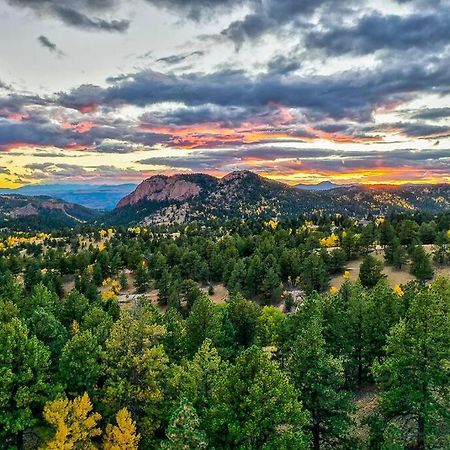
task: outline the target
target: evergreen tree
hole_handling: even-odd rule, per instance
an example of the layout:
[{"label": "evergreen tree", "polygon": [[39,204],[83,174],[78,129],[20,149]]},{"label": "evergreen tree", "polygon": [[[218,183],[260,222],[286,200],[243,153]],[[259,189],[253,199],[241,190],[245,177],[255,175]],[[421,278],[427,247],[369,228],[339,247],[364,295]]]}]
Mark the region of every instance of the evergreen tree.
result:
[{"label": "evergreen tree", "polygon": [[270,359],[263,351],[254,346],[246,350],[236,358],[236,364],[230,367],[224,375],[222,382],[218,383],[213,395],[213,403],[210,414],[209,424],[211,444],[218,448],[269,449],[275,449],[280,441],[289,439],[291,443],[295,442],[294,448],[299,450],[309,448],[308,438],[304,430],[308,420],[308,416],[303,410],[296,391],[285,374],[281,370],[278,364]]},{"label": "evergreen tree", "polygon": [[204,294],[196,300],[190,312],[186,322],[186,348],[188,355],[194,355],[203,343],[205,339],[209,338],[213,343],[217,342],[221,332],[221,325],[220,316],[208,296]]},{"label": "evergreen tree", "polygon": [[228,303],[229,318],[233,327],[235,334],[235,338],[238,346],[246,348],[252,345],[256,338],[258,320],[260,313],[260,308],[255,303],[245,299],[240,293],[231,297]]},{"label": "evergreen tree", "polygon": [[281,281],[279,276],[275,269],[271,266],[265,274],[263,278],[262,283],[260,287],[260,293],[262,294],[263,300],[265,304],[276,303],[279,301],[281,295],[282,287]]},{"label": "evergreen tree", "polygon": [[167,440],[163,442],[161,448],[169,450],[178,450],[197,449],[199,450],[207,448],[206,434],[199,429],[199,419],[195,410],[191,404],[185,400],[182,400],[178,408],[173,414],[166,432]]},{"label": "evergreen tree", "polygon": [[16,446],[20,449],[23,448],[23,434],[25,430],[37,424],[39,420],[37,411],[44,405],[50,393],[50,380],[48,371],[50,363],[50,357],[48,349],[34,336],[30,336],[27,326],[17,318],[13,317],[10,321],[0,323],[0,441],[6,444],[7,448]]},{"label": "evergreen tree", "polygon": [[138,293],[143,293],[147,291],[149,286],[149,276],[147,264],[144,262],[142,262],[138,264],[138,265],[135,272],[135,278],[134,285]]},{"label": "evergreen tree", "polygon": [[95,336],[89,331],[76,332],[63,348],[59,364],[59,377],[64,386],[67,393],[71,396],[76,396],[86,392],[92,397],[95,392],[100,375],[102,370],[100,356],[101,349]]},{"label": "evergreen tree", "polygon": [[[449,388],[450,384],[450,373],[447,366],[450,359],[450,303],[447,291],[443,296],[432,289],[426,289],[415,297],[404,320],[393,327],[389,336],[386,350],[387,356],[384,361],[375,364],[374,371],[376,378],[382,389],[381,400],[382,411],[387,422],[394,423],[396,418],[413,419],[415,427],[415,448],[422,450],[429,448],[448,448],[450,441]],[[407,445],[408,436],[403,435],[403,445]]]},{"label": "evergreen tree", "polygon": [[434,273],[431,263],[430,259],[421,245],[414,247],[411,253],[411,272],[418,280],[423,282],[432,278]]},{"label": "evergreen tree", "polygon": [[390,245],[392,241],[395,237],[396,235],[394,227],[391,224],[388,220],[384,220],[379,226],[380,244],[384,246],[389,245]]},{"label": "evergreen tree", "polygon": [[226,364],[222,361],[216,348],[212,347],[212,342],[207,338],[191,360],[179,368],[174,381],[175,387],[181,394],[185,398],[189,401],[198,413],[202,426],[206,428],[207,415],[213,401],[212,396],[215,387],[221,379],[226,368]]},{"label": "evergreen tree", "polygon": [[322,448],[349,448],[349,430],[351,405],[349,396],[344,389],[345,378],[343,365],[341,360],[334,357],[326,351],[325,341],[322,334],[321,313],[316,309],[315,313],[307,319],[299,330],[297,338],[287,357],[291,378],[299,391],[304,406],[311,414],[312,419],[311,428],[313,439],[313,449],[318,450]]},{"label": "evergreen tree", "polygon": [[71,325],[74,320],[80,323],[84,314],[86,313],[89,307],[89,302],[85,296],[77,291],[73,289],[67,296],[62,303],[62,306],[60,310],[60,314],[61,322],[67,327],[71,326]]},{"label": "evergreen tree", "polygon": [[367,255],[363,260],[360,267],[360,272],[359,277],[362,284],[364,287],[373,288],[383,276],[382,272],[383,268],[383,264],[381,262],[371,255]]},{"label": "evergreen tree", "polygon": [[141,313],[137,312],[132,316],[127,313],[123,313],[120,319],[114,323],[103,354],[105,370],[102,402],[107,417],[112,418],[116,411],[126,407],[137,423],[138,430],[141,435],[143,447],[153,445],[154,433],[158,430],[165,415],[165,409],[169,406],[164,404],[168,373],[168,360],[160,343],[165,331],[163,327],[155,323],[154,313],[145,309]]},{"label": "evergreen tree", "polygon": [[321,292],[327,289],[329,284],[329,278],[323,258],[318,254],[313,253],[305,259],[300,276],[300,281],[302,286],[307,293],[311,293],[314,291]]},{"label": "evergreen tree", "polygon": [[400,245],[400,242],[398,238],[394,238],[385,248],[385,259],[387,263],[391,265],[395,268],[399,270],[406,264],[407,258],[407,253],[404,247]]},{"label": "evergreen tree", "polygon": [[31,333],[36,336],[39,340],[45,344],[50,351],[52,357],[52,361],[56,362],[57,358],[59,358],[61,351],[68,339],[68,333],[66,329],[56,317],[53,313],[40,306],[35,309],[31,315],[26,321],[26,323]]},{"label": "evergreen tree", "polygon": [[197,282],[190,279],[184,280],[181,284],[180,288],[183,300],[184,303],[188,312],[190,311],[195,302],[199,297],[203,295],[203,293],[199,287]]}]

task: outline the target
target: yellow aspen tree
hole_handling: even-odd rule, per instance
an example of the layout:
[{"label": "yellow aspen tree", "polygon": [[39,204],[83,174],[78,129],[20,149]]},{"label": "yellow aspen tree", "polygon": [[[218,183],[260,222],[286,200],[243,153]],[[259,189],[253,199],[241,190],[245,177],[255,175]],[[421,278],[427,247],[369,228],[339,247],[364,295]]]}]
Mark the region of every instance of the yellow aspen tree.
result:
[{"label": "yellow aspen tree", "polygon": [[127,409],[123,407],[116,415],[116,419],[117,425],[107,425],[106,432],[104,439],[103,446],[103,450],[137,450],[140,436],[136,431],[136,425]]},{"label": "yellow aspen tree", "polygon": [[97,427],[97,423],[101,418],[100,414],[92,411],[93,407],[87,392],[83,396],[70,400],[62,398],[57,399],[49,403],[45,406],[43,415],[45,419],[55,430],[55,435],[41,448],[47,450],[67,450],[79,448],[90,450],[96,448],[91,439],[101,435],[101,429]]}]

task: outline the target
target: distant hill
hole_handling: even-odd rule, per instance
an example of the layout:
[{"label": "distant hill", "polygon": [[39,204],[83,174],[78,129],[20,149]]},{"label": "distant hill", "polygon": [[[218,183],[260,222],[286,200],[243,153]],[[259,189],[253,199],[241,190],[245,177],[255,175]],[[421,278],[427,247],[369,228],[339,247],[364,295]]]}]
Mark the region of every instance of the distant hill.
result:
[{"label": "distant hill", "polygon": [[330,181],[323,181],[317,184],[299,184],[295,185],[296,189],[317,191],[330,190],[341,187],[346,187],[349,185],[339,185],[334,183]]},{"label": "distant hill", "polygon": [[91,185],[69,184],[44,184],[42,185],[29,185],[15,189],[0,189],[0,194],[8,194],[34,196],[47,196],[56,197],[66,201],[79,204],[89,208],[105,210],[112,210],[122,198],[131,192],[136,188],[136,184],[104,185]]},{"label": "distant hill", "polygon": [[182,223],[195,220],[204,221],[215,219],[247,218],[254,217],[264,218],[293,216],[303,213],[323,212],[344,214],[356,217],[364,217],[369,214],[384,215],[393,212],[412,212],[417,210],[437,213],[450,209],[450,185],[396,186],[371,187],[365,186],[337,186],[330,189],[301,189],[267,179],[249,171],[232,172],[221,179],[204,174],[182,174],[171,176],[154,176],[144,181],[131,193],[123,198],[115,209],[104,217],[103,221],[118,224],[140,223],[147,224],[161,224]]},{"label": "distant hill", "polygon": [[23,230],[32,229],[37,229],[42,230],[59,228],[65,226],[70,227],[93,221],[99,216],[99,212],[77,204],[71,203],[45,196],[3,195],[0,195],[0,227],[5,227]]}]

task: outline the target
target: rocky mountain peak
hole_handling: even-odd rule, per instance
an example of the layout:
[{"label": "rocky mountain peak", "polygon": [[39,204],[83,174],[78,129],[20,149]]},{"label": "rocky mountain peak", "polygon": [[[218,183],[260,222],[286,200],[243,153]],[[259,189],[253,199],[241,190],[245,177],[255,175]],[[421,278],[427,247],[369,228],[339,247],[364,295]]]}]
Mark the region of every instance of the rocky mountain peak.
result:
[{"label": "rocky mountain peak", "polygon": [[223,182],[229,182],[237,180],[251,179],[255,180],[261,178],[257,174],[251,171],[247,170],[241,170],[239,171],[234,171],[224,176],[221,180]]},{"label": "rocky mountain peak", "polygon": [[145,180],[131,193],[123,198],[118,205],[119,208],[136,204],[142,201],[154,201],[158,202],[169,201],[183,201],[199,195],[202,189],[200,185],[194,181],[189,180],[188,176],[180,175],[169,176],[161,175],[156,175]]}]

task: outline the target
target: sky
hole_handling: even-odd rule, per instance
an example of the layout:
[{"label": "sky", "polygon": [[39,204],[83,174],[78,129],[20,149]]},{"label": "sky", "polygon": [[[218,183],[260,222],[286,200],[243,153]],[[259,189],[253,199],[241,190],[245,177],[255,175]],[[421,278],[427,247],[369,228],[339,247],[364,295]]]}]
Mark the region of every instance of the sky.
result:
[{"label": "sky", "polygon": [[153,175],[198,172],[221,176],[235,170],[249,170],[289,184],[321,182],[383,184],[450,182],[450,0],[37,0],[0,0],[0,187],[56,183],[111,184],[138,182]]}]

